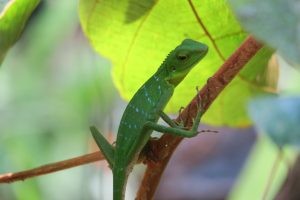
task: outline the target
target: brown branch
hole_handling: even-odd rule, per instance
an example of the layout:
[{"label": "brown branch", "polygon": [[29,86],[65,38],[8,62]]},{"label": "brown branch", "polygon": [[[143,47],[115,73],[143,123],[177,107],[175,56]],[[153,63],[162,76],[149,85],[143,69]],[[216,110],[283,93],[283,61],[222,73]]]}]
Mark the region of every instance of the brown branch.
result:
[{"label": "brown branch", "polygon": [[[225,62],[213,77],[209,78],[206,84],[176,120],[183,119],[186,126],[190,127],[192,123],[192,119],[195,118],[197,111],[197,106],[200,102],[198,102],[199,99],[198,94],[201,98],[201,103],[204,113],[217,97],[246,64],[257,52],[261,49],[262,45],[250,36],[244,42]],[[146,150],[147,164],[147,168],[136,198],[137,200],[152,199],[160,180],[162,174],[166,166],[174,151],[183,138],[169,134],[164,134],[159,140],[150,142]],[[148,159],[151,157],[155,158],[155,161]]]},{"label": "brown branch", "polygon": [[99,151],[97,152],[96,152],[85,155],[70,159],[58,162],[45,165],[32,169],[24,171],[13,173],[9,173],[1,175],[0,176],[0,183],[9,183],[11,182],[25,180],[25,179],[33,177],[47,174],[74,167],[79,166],[101,160],[105,159],[104,158],[101,152]]}]

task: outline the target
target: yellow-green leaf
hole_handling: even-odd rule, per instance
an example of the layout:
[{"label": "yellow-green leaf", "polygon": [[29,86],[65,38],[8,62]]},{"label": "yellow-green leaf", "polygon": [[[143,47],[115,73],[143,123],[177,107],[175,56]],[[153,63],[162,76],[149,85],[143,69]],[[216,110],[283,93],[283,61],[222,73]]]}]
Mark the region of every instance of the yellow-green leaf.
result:
[{"label": "yellow-green leaf", "polygon": [[[82,27],[90,42],[98,53],[109,58],[113,65],[112,73],[114,82],[121,95],[124,99],[129,100],[137,90],[156,70],[170,51],[176,47],[184,38],[191,38],[206,43],[210,48],[208,55],[192,71],[184,81],[178,86],[174,95],[166,108],[167,112],[176,112],[181,106],[185,106],[196,93],[196,86],[202,86],[206,81],[221,65],[224,61],[241,43],[247,35],[241,28],[226,4],[225,0],[206,0],[190,1],[175,0],[153,1],[145,0],[100,0],[80,0],[79,11]],[[250,97],[264,91],[260,88],[266,84],[264,78],[257,82],[257,75],[264,73],[267,62],[271,54],[271,50],[263,49],[242,73],[233,82],[215,102],[203,118],[203,122],[216,125],[228,125],[241,126],[250,124],[246,111],[246,103]]]},{"label": "yellow-green leaf", "polygon": [[1,0],[0,3],[0,65],[9,48],[15,43],[21,34],[24,27],[29,17],[38,4],[40,0]]}]

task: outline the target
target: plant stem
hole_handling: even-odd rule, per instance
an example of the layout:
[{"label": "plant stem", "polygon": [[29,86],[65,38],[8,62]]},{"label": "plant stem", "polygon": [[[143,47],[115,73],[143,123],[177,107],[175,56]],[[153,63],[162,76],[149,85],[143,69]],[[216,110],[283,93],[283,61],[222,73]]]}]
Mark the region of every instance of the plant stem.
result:
[{"label": "plant stem", "polygon": [[105,159],[100,151],[92,153],[88,154],[74,158],[54,163],[53,163],[28,170],[14,173],[9,173],[1,175],[0,176],[0,183],[9,183],[11,182],[23,180],[37,176],[39,176],[51,173],[70,168],[74,167],[79,166],[101,160]]}]

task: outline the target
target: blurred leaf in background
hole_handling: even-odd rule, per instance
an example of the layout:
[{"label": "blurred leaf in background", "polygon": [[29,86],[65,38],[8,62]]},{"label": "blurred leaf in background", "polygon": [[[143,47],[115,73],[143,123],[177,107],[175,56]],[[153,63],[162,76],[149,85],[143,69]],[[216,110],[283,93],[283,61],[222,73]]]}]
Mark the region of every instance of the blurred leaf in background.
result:
[{"label": "blurred leaf in background", "polygon": [[[177,88],[173,97],[166,108],[168,112],[176,112],[181,106],[185,106],[196,93],[195,86],[201,87],[207,80],[241,43],[247,35],[235,19],[224,0],[213,1],[209,0],[195,1],[180,1],[168,0],[164,1],[132,0],[125,1],[109,0],[98,1],[94,0],[81,0],[79,6],[79,14],[82,27],[90,42],[99,54],[106,56],[112,60],[113,66],[113,80],[121,95],[125,100],[129,100],[140,86],[154,73],[170,51],[185,38],[191,38],[206,43],[210,48],[208,55],[200,63]],[[251,123],[248,117],[246,107],[248,101],[252,96],[264,94],[275,89],[267,90],[268,84],[266,78],[267,64],[272,51],[264,47],[232,83],[227,87],[210,108],[203,118],[202,122],[214,125],[245,126]]]},{"label": "blurred leaf in background", "polygon": [[10,1],[8,0],[0,0],[0,9],[1,13],[7,3]]},{"label": "blurred leaf in background", "polygon": [[245,28],[245,29],[270,46],[278,50],[280,54],[295,65],[299,70],[300,64],[300,40],[299,33],[300,11],[300,5],[299,0],[291,0],[287,1],[277,0],[230,0],[231,5],[234,11],[241,23]]},{"label": "blurred leaf in background", "polygon": [[[263,195],[267,195],[265,199],[273,199],[281,185],[287,173],[288,168],[291,163],[287,163],[286,160],[294,161],[297,151],[290,146],[299,148],[299,122],[300,118],[299,111],[299,71],[290,69],[290,65],[299,70],[300,56],[299,28],[300,14],[299,0],[282,1],[278,0],[267,0],[263,1],[255,0],[229,0],[231,6],[243,27],[260,40],[274,49],[289,62],[289,66],[280,56],[276,56],[280,74],[278,84],[279,95],[277,96],[254,99],[250,104],[249,109],[250,114],[259,132],[266,135],[261,137],[253,152],[252,157],[236,185],[236,189],[232,193],[232,199],[261,199]],[[274,157],[279,155],[279,151],[278,146],[283,147],[284,154],[287,148],[292,157],[288,159],[281,159],[273,175],[272,166],[277,164]],[[270,187],[266,192],[268,183]],[[269,160],[273,157],[273,161]]]},{"label": "blurred leaf in background", "polygon": [[284,157],[279,157],[279,150],[277,146],[267,137],[259,137],[250,155],[238,180],[236,181],[234,189],[231,192],[227,199],[230,200],[253,200],[255,199],[274,200],[274,197],[277,193],[285,177],[288,172],[290,163],[287,163],[287,160],[293,160],[295,157],[295,152],[289,149],[284,151]]},{"label": "blurred leaf in background", "polygon": [[272,139],[274,143],[281,147],[288,145],[292,146],[299,149],[300,145],[300,108],[300,96],[290,96],[288,97],[279,97],[269,98],[257,99],[251,102],[249,109],[250,114],[256,125],[261,131],[266,134]]},{"label": "blurred leaf in background", "polygon": [[[43,2],[19,41],[9,53],[3,63],[0,73],[0,151],[0,172],[2,173],[27,169],[51,162],[62,160],[87,153],[88,149],[87,141],[90,136],[88,128],[92,124],[98,126],[102,130],[106,130],[105,126],[114,102],[115,93],[110,76],[110,63],[95,54],[81,32],[77,14],[77,1],[58,1],[48,0]],[[90,185],[85,183],[90,176],[86,176],[88,172],[86,166],[74,169],[8,185],[0,185],[0,199],[28,199],[32,200],[39,199],[47,200],[60,199],[63,195],[65,199],[90,199]]]},{"label": "blurred leaf in background", "polygon": [[27,21],[33,11],[36,7],[40,1],[38,0],[2,0],[0,2],[0,64],[1,64],[8,49],[17,41],[20,36]]}]

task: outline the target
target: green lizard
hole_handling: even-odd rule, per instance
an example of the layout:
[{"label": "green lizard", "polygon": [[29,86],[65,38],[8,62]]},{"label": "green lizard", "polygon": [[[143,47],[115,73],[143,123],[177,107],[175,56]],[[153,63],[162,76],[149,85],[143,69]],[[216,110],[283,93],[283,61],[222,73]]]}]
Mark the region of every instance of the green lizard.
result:
[{"label": "green lizard", "polygon": [[[199,108],[191,130],[187,130],[182,126],[177,124],[163,112],[163,110],[173,94],[175,88],[185,77],[194,66],[206,55],[208,48],[205,44],[200,43],[190,39],[185,39],[181,44],[172,51],[170,53],[154,75],[137,91],[127,106],[124,112],[119,127],[115,147],[110,144],[98,131],[94,126],[90,128],[93,136],[97,144],[111,167],[113,174],[113,200],[124,200],[127,179],[142,150],[150,138],[151,133],[154,131],[173,134],[184,137],[192,137],[196,135],[202,113]],[[170,127],[157,124],[157,120],[161,117]]]}]

